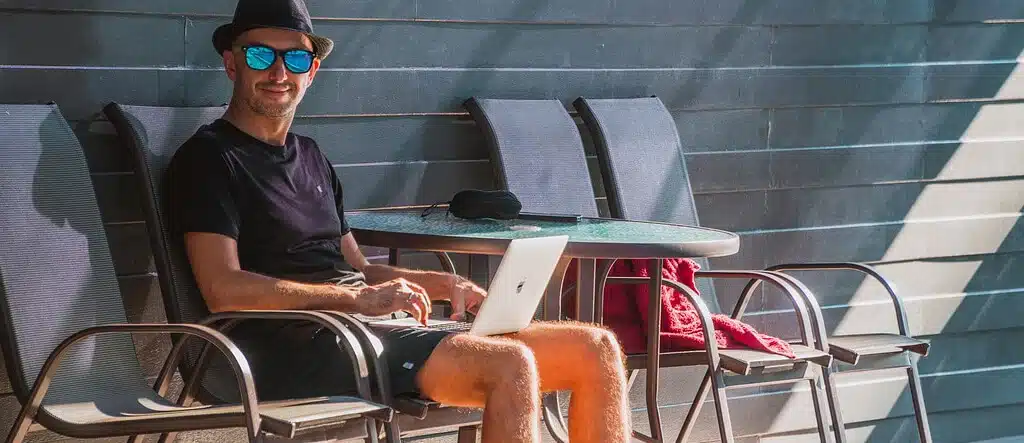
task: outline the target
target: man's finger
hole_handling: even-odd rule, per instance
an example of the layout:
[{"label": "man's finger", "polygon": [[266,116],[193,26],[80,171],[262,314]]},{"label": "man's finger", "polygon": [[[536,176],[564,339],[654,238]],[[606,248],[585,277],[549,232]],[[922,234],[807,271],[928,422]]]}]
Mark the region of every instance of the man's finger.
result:
[{"label": "man's finger", "polygon": [[420,323],[425,325],[426,323],[424,319],[424,315],[422,310],[418,304],[410,300],[408,303],[408,312]]}]

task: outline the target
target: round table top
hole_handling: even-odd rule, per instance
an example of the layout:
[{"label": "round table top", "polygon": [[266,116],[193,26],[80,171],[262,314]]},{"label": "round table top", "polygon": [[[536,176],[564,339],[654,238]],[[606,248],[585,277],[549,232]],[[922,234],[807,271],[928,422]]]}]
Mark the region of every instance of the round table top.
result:
[{"label": "round table top", "polygon": [[[739,250],[739,237],[734,233],[706,228],[661,223],[598,218],[585,218],[579,223],[530,220],[497,220],[491,219],[467,220],[448,215],[443,210],[422,217],[419,211],[369,211],[348,213],[345,218],[360,245],[390,248],[493,255],[502,255],[512,239],[557,235],[568,235],[569,241],[565,251],[566,256],[584,258],[636,258],[713,257],[734,254]],[[537,227],[523,231],[522,226]]]}]

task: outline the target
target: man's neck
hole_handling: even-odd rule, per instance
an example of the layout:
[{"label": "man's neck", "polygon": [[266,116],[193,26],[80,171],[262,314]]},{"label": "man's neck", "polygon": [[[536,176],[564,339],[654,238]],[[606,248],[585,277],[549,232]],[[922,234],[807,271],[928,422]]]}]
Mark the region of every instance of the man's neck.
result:
[{"label": "man's neck", "polygon": [[244,132],[268,144],[276,146],[284,146],[294,115],[290,114],[283,117],[269,117],[256,114],[243,105],[232,102],[224,114],[223,118]]}]

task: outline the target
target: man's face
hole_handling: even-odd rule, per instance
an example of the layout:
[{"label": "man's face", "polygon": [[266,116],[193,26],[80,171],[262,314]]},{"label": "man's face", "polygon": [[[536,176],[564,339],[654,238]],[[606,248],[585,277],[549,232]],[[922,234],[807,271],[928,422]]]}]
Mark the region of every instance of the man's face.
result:
[{"label": "man's face", "polygon": [[230,52],[224,52],[224,63],[227,74],[234,83],[234,98],[244,103],[257,114],[269,117],[282,117],[293,113],[310,85],[319,67],[320,59],[314,59],[312,67],[308,73],[297,74],[287,70],[280,55],[276,57],[270,68],[262,71],[252,69],[247,65],[245,53],[241,48],[247,45],[263,45],[278,50],[300,49],[313,50],[312,44],[309,39],[301,33],[287,30],[261,28],[247,31],[238,37]]}]

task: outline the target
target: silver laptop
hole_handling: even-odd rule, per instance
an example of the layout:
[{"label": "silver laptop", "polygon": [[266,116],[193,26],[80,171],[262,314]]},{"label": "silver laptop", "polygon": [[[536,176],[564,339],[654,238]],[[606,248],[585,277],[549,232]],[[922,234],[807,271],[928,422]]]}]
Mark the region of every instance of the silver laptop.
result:
[{"label": "silver laptop", "polygon": [[518,332],[530,324],[568,241],[568,236],[549,236],[512,240],[509,245],[498,267],[488,290],[488,295],[480,307],[472,323],[447,320],[428,320],[426,327],[412,318],[406,318],[373,322],[373,326],[423,327],[427,328],[463,332],[480,336],[496,335]]}]

